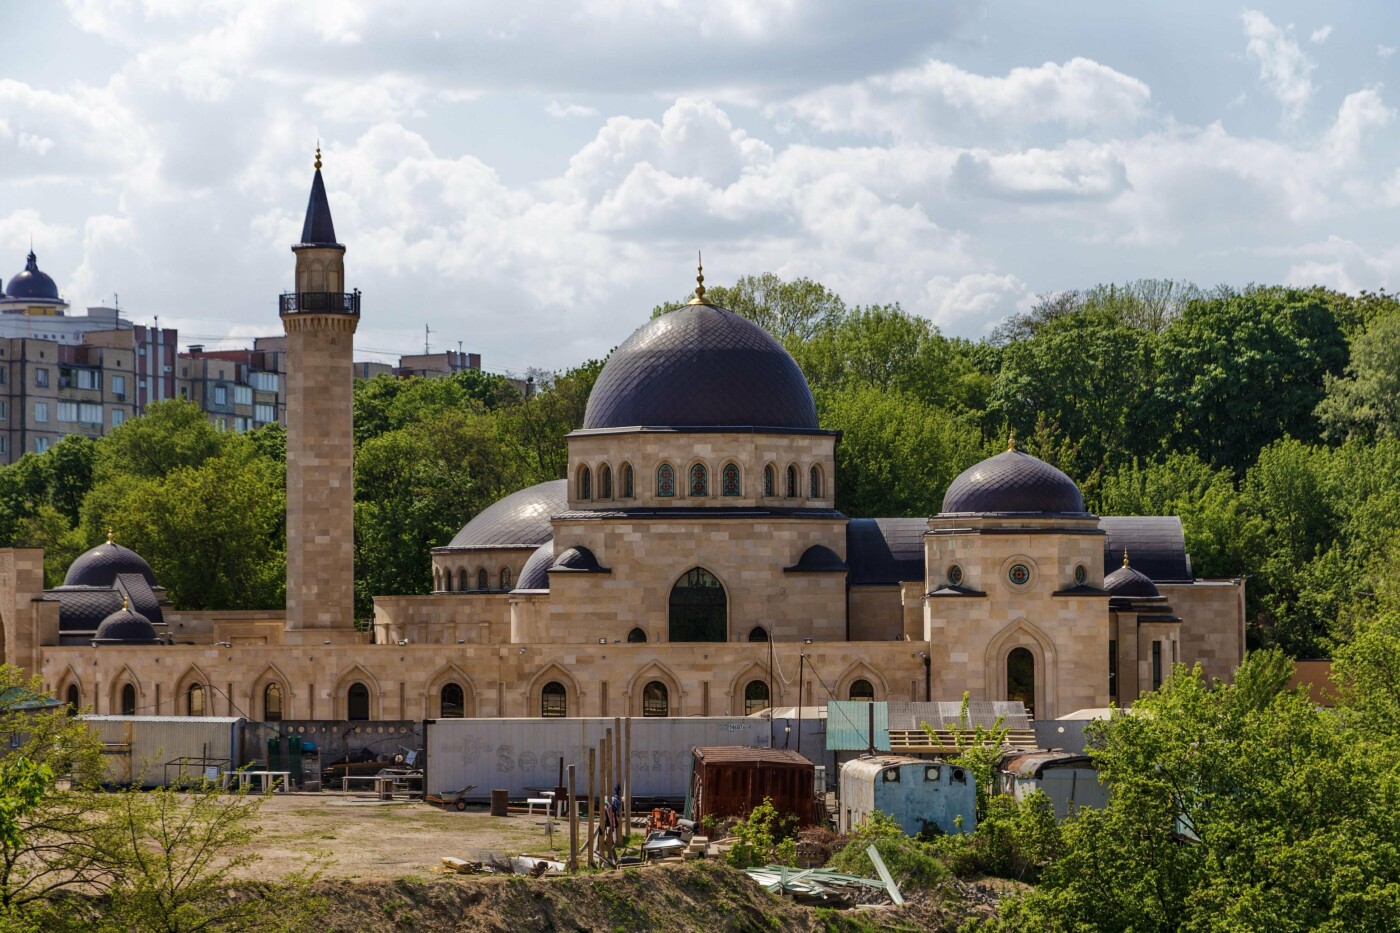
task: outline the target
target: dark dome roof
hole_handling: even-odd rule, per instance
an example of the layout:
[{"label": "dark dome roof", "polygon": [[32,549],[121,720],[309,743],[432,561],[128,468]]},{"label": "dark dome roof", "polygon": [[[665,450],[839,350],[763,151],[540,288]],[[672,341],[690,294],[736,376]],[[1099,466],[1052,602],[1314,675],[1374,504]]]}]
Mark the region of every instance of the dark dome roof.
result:
[{"label": "dark dome roof", "polygon": [[593,552],[585,546],[575,546],[562,551],[549,569],[553,571],[564,571],[588,573],[607,573],[607,569],[601,566]]},{"label": "dark dome roof", "polygon": [[38,299],[59,300],[58,289],[52,278],[38,269],[35,253],[31,250],[27,257],[25,269],[11,278],[5,291],[9,297]]},{"label": "dark dome roof", "polygon": [[1058,469],[1034,457],[1013,449],[984,460],[961,473],[948,488],[941,507],[941,513],[1047,513],[1086,514],[1086,509],[1080,490],[1072,480]]},{"label": "dark dome roof", "polygon": [[515,591],[549,591],[549,583],[548,570],[553,563],[553,542],[547,542],[539,547],[525,562],[516,583]]},{"label": "dark dome roof", "polygon": [[497,547],[539,547],[552,539],[551,516],[567,510],[567,480],[560,479],[545,482],[513,493],[494,503],[470,520],[452,539],[446,548]]},{"label": "dark dome roof", "polygon": [[64,586],[112,587],[118,575],[126,573],[140,574],[150,586],[156,586],[156,581],[149,565],[140,555],[109,540],[80,555],[70,566],[65,577]]},{"label": "dark dome roof", "polygon": [[641,426],[660,427],[706,427],[737,426],[818,430],[817,414],[811,391],[798,365],[780,343],[758,325],[737,314],[713,305],[691,304],[651,320],[632,334],[607,360],[590,395],[583,426],[585,430]]},{"label": "dark dome roof", "polygon": [[110,614],[100,625],[95,633],[94,640],[114,642],[141,643],[154,643],[159,639],[151,622],[144,616],[128,608],[124,608]]},{"label": "dark dome roof", "polygon": [[1160,596],[1157,586],[1147,575],[1125,563],[1123,566],[1106,577],[1103,586],[1113,597],[1144,598],[1155,598]]},{"label": "dark dome roof", "polygon": [[848,566],[835,551],[824,545],[812,545],[805,550],[797,564],[791,567],[785,568],[785,572],[843,572],[848,570]]}]

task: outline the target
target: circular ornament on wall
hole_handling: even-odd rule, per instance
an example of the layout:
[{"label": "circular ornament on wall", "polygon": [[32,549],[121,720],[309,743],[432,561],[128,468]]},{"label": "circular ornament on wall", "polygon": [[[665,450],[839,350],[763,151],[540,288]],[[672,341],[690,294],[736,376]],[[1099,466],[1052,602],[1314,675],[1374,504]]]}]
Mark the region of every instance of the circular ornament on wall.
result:
[{"label": "circular ornament on wall", "polygon": [[957,563],[949,566],[947,573],[947,578],[949,583],[954,586],[960,586],[964,578],[962,569]]},{"label": "circular ornament on wall", "polygon": [[1078,564],[1074,570],[1074,580],[1077,585],[1085,585],[1087,578],[1087,571],[1083,564]]},{"label": "circular ornament on wall", "polygon": [[1012,565],[1007,572],[1008,579],[1012,585],[1020,587],[1028,584],[1031,579],[1031,570],[1026,564],[1018,562]]}]

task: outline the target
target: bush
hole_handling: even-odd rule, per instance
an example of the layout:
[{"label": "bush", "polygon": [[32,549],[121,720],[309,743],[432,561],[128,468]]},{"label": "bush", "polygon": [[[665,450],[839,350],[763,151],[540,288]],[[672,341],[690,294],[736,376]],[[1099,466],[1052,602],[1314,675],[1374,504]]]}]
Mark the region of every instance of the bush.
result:
[{"label": "bush", "polygon": [[1002,795],[989,798],[986,813],[973,834],[939,837],[932,844],[954,874],[963,877],[986,874],[1034,883],[1043,868],[1064,850],[1064,840],[1049,797],[1038,791],[1021,801]]},{"label": "bush", "polygon": [[797,858],[796,841],[794,837],[796,817],[780,815],[770,798],[765,798],[763,802],[752,810],[747,817],[734,825],[733,832],[736,841],[727,854],[726,861],[738,869],[767,864],[795,865]]},{"label": "bush", "polygon": [[867,852],[868,847],[873,844],[900,889],[930,889],[941,883],[948,876],[948,869],[939,859],[934,848],[904,834],[892,817],[876,811],[850,836],[848,842],[828,863],[827,868],[851,874],[877,879],[878,874]]}]

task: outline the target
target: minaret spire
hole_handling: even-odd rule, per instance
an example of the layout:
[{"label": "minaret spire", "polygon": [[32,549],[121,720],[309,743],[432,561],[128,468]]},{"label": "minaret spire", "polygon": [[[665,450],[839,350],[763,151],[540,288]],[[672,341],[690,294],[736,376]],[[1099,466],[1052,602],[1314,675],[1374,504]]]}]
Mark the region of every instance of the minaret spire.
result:
[{"label": "minaret spire", "polygon": [[321,171],[321,150],[318,143],[314,165],[314,175],[300,242],[301,245],[329,246],[338,245]]}]

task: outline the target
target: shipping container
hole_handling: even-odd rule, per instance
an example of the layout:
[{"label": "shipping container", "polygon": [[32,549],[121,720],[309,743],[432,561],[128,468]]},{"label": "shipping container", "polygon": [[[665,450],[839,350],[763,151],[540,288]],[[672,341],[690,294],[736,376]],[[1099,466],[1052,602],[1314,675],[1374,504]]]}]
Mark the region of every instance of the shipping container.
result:
[{"label": "shipping container", "polygon": [[872,812],[878,811],[892,817],[905,833],[912,836],[927,831],[949,834],[973,832],[976,826],[976,780],[968,769],[944,761],[895,756],[874,756],[845,762],[841,767],[839,804],[841,832],[850,832],[865,822]]},{"label": "shipping container", "polygon": [[122,785],[139,784],[145,787],[163,786],[202,777],[214,778],[243,764],[241,748],[244,719],[223,717],[137,716],[92,715],[82,717],[104,745],[108,783]]},{"label": "shipping container", "polygon": [[743,817],[766,800],[770,800],[779,814],[794,819],[797,828],[804,828],[815,823],[816,811],[814,791],[815,765],[808,759],[792,750],[731,746],[715,747],[695,747],[687,810],[689,817],[699,823],[711,818]]},{"label": "shipping container", "polygon": [[[616,720],[609,718],[484,718],[427,720],[424,724],[425,786],[427,794],[439,795],[475,785],[467,800],[487,800],[492,789],[505,789],[513,799],[534,796],[537,789],[552,789],[558,779],[559,765],[577,764],[577,780],[582,793],[587,791],[588,749],[597,747]],[[631,719],[631,784],[633,798],[681,801],[686,796],[692,765],[691,750],[698,745],[769,746],[769,722],[741,717],[660,717]]]}]

